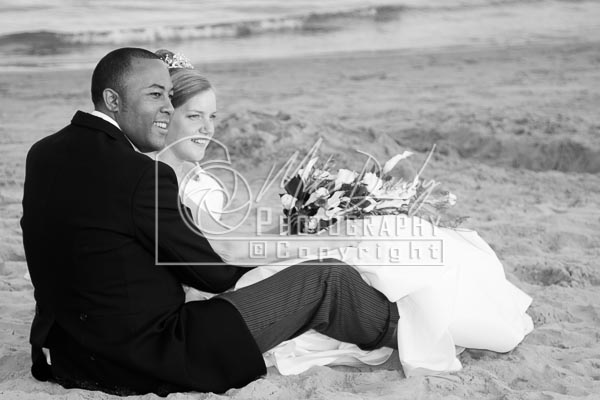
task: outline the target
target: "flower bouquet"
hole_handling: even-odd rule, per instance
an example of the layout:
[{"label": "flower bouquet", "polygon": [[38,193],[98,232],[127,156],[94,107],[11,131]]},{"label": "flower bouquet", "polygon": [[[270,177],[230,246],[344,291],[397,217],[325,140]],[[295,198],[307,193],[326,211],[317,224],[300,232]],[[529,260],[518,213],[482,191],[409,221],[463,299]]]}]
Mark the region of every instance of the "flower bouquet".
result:
[{"label": "flower bouquet", "polygon": [[[326,162],[319,164],[318,157],[314,157],[292,177],[285,180],[284,188],[286,193],[280,195],[288,231],[292,234],[312,234],[326,229],[341,218],[352,219],[363,218],[369,215],[389,215],[404,214],[428,219],[434,224],[441,226],[454,227],[461,223],[465,218],[449,218],[445,211],[456,203],[456,196],[448,191],[439,191],[433,190],[440,184],[434,180],[425,181],[420,177],[435,149],[435,144],[420,169],[412,179],[395,178],[391,173],[398,163],[414,154],[408,150],[393,157],[382,166],[370,156],[360,172],[340,168],[336,173],[331,172],[333,164],[331,156]],[[367,169],[370,160],[373,166]]]}]

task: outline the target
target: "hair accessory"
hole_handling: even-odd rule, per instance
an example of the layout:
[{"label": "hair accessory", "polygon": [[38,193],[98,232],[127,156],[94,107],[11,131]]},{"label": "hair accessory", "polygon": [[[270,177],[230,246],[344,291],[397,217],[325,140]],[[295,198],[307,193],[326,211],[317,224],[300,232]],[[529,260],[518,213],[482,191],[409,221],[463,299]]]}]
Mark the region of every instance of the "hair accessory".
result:
[{"label": "hair accessory", "polygon": [[161,59],[167,64],[169,69],[175,69],[179,68],[186,69],[194,69],[194,67],[185,55],[181,53],[163,52],[165,53],[160,54]]}]

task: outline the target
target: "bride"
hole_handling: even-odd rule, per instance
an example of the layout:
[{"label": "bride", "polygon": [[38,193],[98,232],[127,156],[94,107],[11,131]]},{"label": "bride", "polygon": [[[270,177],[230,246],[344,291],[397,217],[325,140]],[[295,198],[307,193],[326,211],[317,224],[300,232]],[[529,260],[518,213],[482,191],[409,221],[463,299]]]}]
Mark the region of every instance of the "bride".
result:
[{"label": "bride", "polygon": [[[396,302],[400,316],[398,327],[398,353],[406,376],[454,371],[462,367],[456,355],[464,348],[486,349],[498,352],[509,352],[533,329],[532,319],[525,313],[532,299],[505,279],[503,267],[492,249],[472,230],[439,228],[424,220],[414,217],[378,216],[359,223],[376,226],[367,237],[345,237],[320,241],[294,241],[291,246],[301,246],[315,252],[322,249],[324,242],[329,248],[328,257],[335,257],[356,268],[364,280],[384,294],[391,302]],[[170,165],[179,177],[181,202],[191,210],[193,221],[203,232],[219,226],[219,217],[227,198],[227,191],[209,174],[195,164],[204,158],[206,147],[215,133],[216,95],[210,83],[183,58],[170,52],[162,50],[156,53],[169,65],[174,88],[172,102],[175,109],[170,124],[165,149],[156,155],[157,159]],[[393,352],[388,348],[366,351],[310,331],[265,353],[266,365],[275,365],[282,374],[299,373],[315,365],[345,364],[354,365],[361,362],[373,365],[385,362]],[[246,273],[235,286],[237,290],[274,274],[299,260],[285,260],[265,264]],[[227,261],[235,263],[246,256],[247,247],[228,241],[226,234],[219,237],[208,237],[215,250]],[[421,251],[430,255],[426,262],[406,262]],[[188,297],[192,299],[208,298],[212,295],[188,289]],[[277,255],[273,248],[266,248],[266,260],[277,261]],[[395,229],[376,229],[391,223]],[[415,238],[415,225],[419,234]],[[430,251],[434,243],[436,252]]]}]

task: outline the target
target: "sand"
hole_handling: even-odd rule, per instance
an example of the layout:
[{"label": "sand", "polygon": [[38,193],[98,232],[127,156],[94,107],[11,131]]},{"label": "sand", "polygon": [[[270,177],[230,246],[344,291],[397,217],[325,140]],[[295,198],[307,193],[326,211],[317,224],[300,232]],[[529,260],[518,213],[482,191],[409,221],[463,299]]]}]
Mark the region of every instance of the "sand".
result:
[{"label": "sand", "polygon": [[[417,151],[418,162],[435,141],[439,149],[424,175],[441,181],[459,197],[455,213],[471,217],[463,225],[475,229],[489,242],[504,263],[508,279],[535,299],[529,311],[536,328],[516,349],[507,354],[467,349],[460,357],[465,369],[456,373],[406,379],[397,360],[376,368],[319,367],[298,376],[282,376],[272,369],[267,377],[222,395],[193,393],[172,394],[169,399],[262,398],[385,399],[542,399],[599,398],[600,392],[600,177],[600,43],[562,43],[510,48],[453,49],[423,52],[392,52],[366,53],[286,60],[199,65],[217,87],[220,107],[218,137],[228,144],[235,164],[256,189],[274,161],[281,165],[294,149],[306,150],[319,137],[323,137],[323,151],[338,154],[338,165],[357,166],[355,149],[365,150],[383,160],[408,148]],[[66,390],[54,384],[37,382],[30,375],[28,336],[34,305],[31,284],[23,278],[26,267],[19,224],[26,152],[33,142],[65,126],[76,109],[89,110],[89,71],[4,73],[0,78],[0,236],[0,397],[10,399],[108,399],[110,395],[80,390]],[[277,206],[276,187],[263,199],[266,204]],[[154,395],[139,396],[150,400]]]}]

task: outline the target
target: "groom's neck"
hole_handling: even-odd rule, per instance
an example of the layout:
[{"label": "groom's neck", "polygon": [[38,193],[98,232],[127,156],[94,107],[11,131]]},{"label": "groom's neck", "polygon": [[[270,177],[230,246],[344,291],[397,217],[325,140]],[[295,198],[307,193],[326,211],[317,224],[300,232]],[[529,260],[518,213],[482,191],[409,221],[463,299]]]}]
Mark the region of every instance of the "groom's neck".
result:
[{"label": "groom's neck", "polygon": [[94,111],[99,112],[109,117],[116,122],[116,116],[114,112],[112,112],[105,107],[102,107],[96,106]]}]

